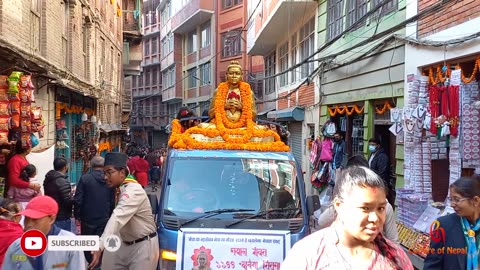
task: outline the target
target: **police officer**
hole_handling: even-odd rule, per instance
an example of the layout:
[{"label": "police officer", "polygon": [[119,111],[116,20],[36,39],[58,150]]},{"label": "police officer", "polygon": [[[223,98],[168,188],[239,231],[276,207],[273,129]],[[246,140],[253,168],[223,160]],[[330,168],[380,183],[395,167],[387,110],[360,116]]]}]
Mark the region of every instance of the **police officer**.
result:
[{"label": "police officer", "polygon": [[[100,251],[94,252],[92,261],[88,268],[94,268],[99,262],[100,258],[103,252],[102,266],[102,269],[108,269],[151,270],[156,269],[159,257],[159,246],[155,224],[150,203],[146,193],[140,184],[128,173],[127,164],[128,156],[122,153],[107,153],[105,157],[104,167],[105,177],[108,186],[112,187],[121,188],[117,198],[118,202],[110,218],[100,239]],[[114,252],[103,251],[104,247],[103,241],[110,238],[113,235],[119,236],[122,241],[118,250]]]}]

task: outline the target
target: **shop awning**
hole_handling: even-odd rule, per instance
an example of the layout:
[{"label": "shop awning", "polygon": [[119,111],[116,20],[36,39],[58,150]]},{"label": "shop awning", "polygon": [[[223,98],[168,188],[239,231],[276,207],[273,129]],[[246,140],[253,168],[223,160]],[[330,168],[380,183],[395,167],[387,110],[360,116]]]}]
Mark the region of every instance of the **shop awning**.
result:
[{"label": "shop awning", "polygon": [[108,124],[103,124],[99,126],[100,131],[106,133],[108,133],[114,131],[118,131],[125,130],[126,132],[126,129],[121,129],[123,128],[119,125],[115,124],[110,124],[106,123]]},{"label": "shop awning", "polygon": [[274,119],[278,121],[303,121],[304,119],[304,107],[295,106],[285,109],[272,111],[267,113],[267,118],[272,119]]},{"label": "shop awning", "polygon": [[267,119],[267,114],[275,109],[266,109],[268,110],[261,111],[257,113],[257,118],[263,119]]}]

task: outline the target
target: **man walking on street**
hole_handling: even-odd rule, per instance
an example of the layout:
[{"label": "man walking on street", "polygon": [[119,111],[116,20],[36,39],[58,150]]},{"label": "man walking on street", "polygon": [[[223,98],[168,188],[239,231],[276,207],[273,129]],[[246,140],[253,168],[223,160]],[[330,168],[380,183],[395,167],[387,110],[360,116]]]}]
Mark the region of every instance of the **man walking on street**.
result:
[{"label": "man walking on street", "polygon": [[59,206],[58,214],[56,216],[55,225],[66,231],[71,231],[71,221],[73,205],[73,199],[72,195],[70,182],[67,180],[68,164],[66,159],[62,157],[58,157],[54,159],[54,170],[50,170],[45,176],[45,179],[43,184],[45,193],[45,195],[52,197],[56,201]]},{"label": "man walking on street", "polygon": [[[100,156],[94,156],[90,162],[91,169],[92,171],[80,177],[74,197],[75,205],[74,211],[76,219],[80,220],[81,224],[81,235],[96,235],[101,236],[109,219],[115,205],[115,189],[107,186],[105,179],[103,168],[104,164],[104,158]],[[88,251],[84,253],[89,264],[92,260],[91,252]]]},{"label": "man walking on street", "polygon": [[[37,257],[29,257],[21,250],[21,237],[10,245],[6,253],[3,265],[2,270],[22,269],[23,270],[56,269],[74,270],[87,269],[83,252],[79,251],[45,251],[45,253]],[[54,224],[59,208],[55,200],[48,196],[37,196],[28,203],[25,209],[18,214],[25,216],[25,226],[24,231],[33,230],[40,230],[47,238],[52,235],[65,236],[74,236],[73,233],[63,230]]]},{"label": "man walking on street", "polygon": [[[128,173],[127,164],[128,156],[122,153],[107,153],[104,165],[104,170],[108,186],[117,188],[121,188],[117,198],[118,202],[112,214],[100,239],[100,251],[94,252],[92,261],[89,267],[92,268],[97,265],[103,252],[102,266],[103,269],[116,269],[145,270],[156,269],[159,256],[159,244],[156,231],[157,229],[153,216],[152,209],[149,200],[145,191],[139,183]],[[120,247],[117,251],[103,253],[104,246],[103,241],[113,235],[119,236],[121,240]]]},{"label": "man walking on street", "polygon": [[395,210],[395,198],[396,196],[395,185],[392,180],[391,173],[389,158],[384,149],[381,147],[379,139],[371,138],[369,141],[369,150],[371,153],[368,161],[371,170],[378,174],[383,180],[388,190],[387,199]]}]

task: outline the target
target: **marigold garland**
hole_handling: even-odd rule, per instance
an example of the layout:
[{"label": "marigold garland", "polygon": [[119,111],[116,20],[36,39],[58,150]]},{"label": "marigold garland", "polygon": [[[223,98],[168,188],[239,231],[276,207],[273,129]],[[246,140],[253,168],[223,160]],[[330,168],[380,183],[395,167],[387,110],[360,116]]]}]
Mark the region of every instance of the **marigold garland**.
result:
[{"label": "marigold garland", "polygon": [[388,110],[392,109],[393,108],[389,102],[387,101],[386,101],[381,109],[377,108],[375,108],[375,112],[378,114],[383,114]]},{"label": "marigold garland", "polygon": [[[229,129],[235,129],[247,126],[246,125],[247,119],[252,119],[252,110],[248,104],[252,99],[252,93],[249,83],[239,81],[239,86],[241,101],[243,105],[242,112],[241,116],[238,122],[231,122],[227,117],[225,111],[225,106],[228,94],[229,89],[229,85],[227,82],[223,82],[218,85],[215,103],[215,114],[216,124],[221,130],[224,126]],[[221,118],[221,121],[217,120]]]},{"label": "marigold garland", "polygon": [[[217,149],[236,150],[264,151],[281,152],[287,152],[291,150],[287,145],[282,142],[280,136],[275,132],[271,130],[263,130],[255,129],[251,130],[247,129],[224,129],[224,136],[222,136],[221,131],[217,129],[207,129],[195,127],[189,128],[183,133],[181,133],[181,126],[179,121],[176,118],[172,123],[172,132],[169,141],[169,146],[178,149],[196,149],[213,150]],[[224,139],[224,142],[204,142],[195,140],[191,135],[193,134],[200,134],[210,138],[214,138],[220,136]],[[250,142],[251,137],[265,138],[268,137],[274,137],[274,142]],[[231,135],[240,135],[240,138],[231,137]],[[251,119],[246,122],[253,122]]]},{"label": "marigold garland", "polygon": [[[433,69],[435,68],[429,66],[428,70],[429,84],[432,85],[440,83],[444,83],[446,79],[451,77],[451,72],[450,65],[446,64],[447,68],[445,77],[444,78],[443,73],[440,65],[437,65],[436,70],[436,74],[434,75]],[[474,68],[471,75],[467,78],[463,71],[461,73],[461,78],[462,82],[467,84],[473,81],[479,71],[480,65],[480,58],[479,58],[475,61],[474,65]],[[461,69],[460,65],[458,63],[455,67],[455,69]]]},{"label": "marigold garland", "polygon": [[341,107],[340,108],[337,104],[336,106],[332,108],[328,108],[328,110],[329,114],[333,117],[338,114],[340,114],[342,115],[346,113],[349,116],[351,116],[354,112],[358,114],[362,114],[364,110],[364,106],[363,105],[360,109],[357,105],[353,105],[351,109],[349,109],[349,107],[345,105]]}]

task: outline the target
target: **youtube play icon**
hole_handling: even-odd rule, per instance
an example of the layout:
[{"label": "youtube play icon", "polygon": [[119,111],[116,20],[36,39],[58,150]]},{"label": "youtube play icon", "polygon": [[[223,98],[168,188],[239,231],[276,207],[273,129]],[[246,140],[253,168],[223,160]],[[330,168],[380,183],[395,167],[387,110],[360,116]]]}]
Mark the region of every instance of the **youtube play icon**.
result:
[{"label": "youtube play icon", "polygon": [[36,257],[42,255],[45,251],[47,247],[47,239],[46,237],[41,231],[37,230],[29,230],[22,235],[21,240],[21,248],[24,253],[28,256],[32,257]]}]

